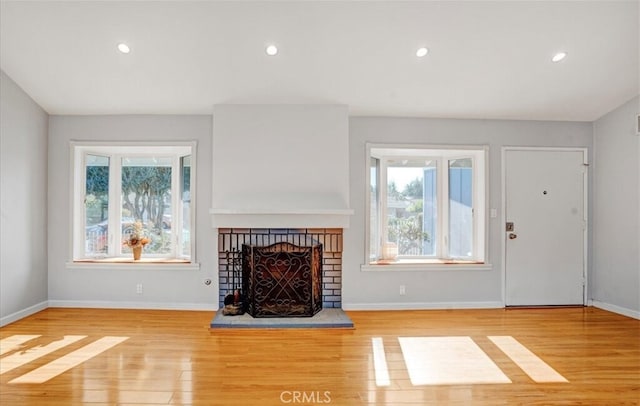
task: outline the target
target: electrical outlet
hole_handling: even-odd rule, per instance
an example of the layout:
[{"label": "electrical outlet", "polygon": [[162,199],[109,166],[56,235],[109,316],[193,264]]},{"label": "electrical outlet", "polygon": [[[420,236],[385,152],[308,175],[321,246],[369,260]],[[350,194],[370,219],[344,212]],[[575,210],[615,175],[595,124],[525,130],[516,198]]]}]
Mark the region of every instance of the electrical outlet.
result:
[{"label": "electrical outlet", "polygon": [[143,285],[142,283],[138,283],[136,286],[136,293],[138,294],[142,294],[143,292]]},{"label": "electrical outlet", "polygon": [[406,286],[404,285],[400,285],[399,294],[401,295],[405,295],[406,293]]}]

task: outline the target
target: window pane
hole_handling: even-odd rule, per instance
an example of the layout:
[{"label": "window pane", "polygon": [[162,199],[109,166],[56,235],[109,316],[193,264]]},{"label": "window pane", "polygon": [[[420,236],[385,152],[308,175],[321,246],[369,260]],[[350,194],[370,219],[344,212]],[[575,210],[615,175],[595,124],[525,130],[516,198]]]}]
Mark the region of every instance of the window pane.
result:
[{"label": "window pane", "polygon": [[429,238],[424,243],[423,255],[428,256],[435,256],[437,247],[438,236],[437,231],[438,216],[437,173],[435,161],[432,166],[423,168],[424,184],[423,222],[423,230]]},{"label": "window pane", "polygon": [[[144,248],[144,252],[150,254],[171,254],[172,225],[171,212],[171,158],[163,157],[124,157],[122,161],[122,200],[121,223],[123,238],[127,238],[133,231],[133,224],[139,220],[143,226],[143,234],[151,239],[150,243]],[[124,245],[123,252],[130,252],[131,248]]]},{"label": "window pane", "polygon": [[435,175],[431,176],[436,170],[435,162],[429,159],[394,159],[388,161],[387,174],[387,238],[389,242],[397,243],[398,249],[398,254],[402,256],[418,256],[433,255],[435,249],[429,244],[433,240],[436,222],[435,213]]},{"label": "window pane", "polygon": [[370,227],[369,244],[370,242],[369,254],[370,260],[376,260],[380,258],[380,250],[379,217],[379,164],[380,160],[372,157],[370,160]]},{"label": "window pane", "polygon": [[109,171],[109,158],[107,157],[92,155],[86,155],[85,182],[84,218],[85,230],[85,252],[86,256],[106,255],[108,251],[108,215]]},{"label": "window pane", "polygon": [[191,176],[191,156],[181,157],[181,181],[180,179],[181,187],[182,223],[181,246],[181,255],[186,256],[190,256],[191,250],[190,242],[191,228],[191,192],[190,188]]},{"label": "window pane", "polygon": [[472,184],[473,180],[472,171],[472,158],[449,160],[449,255],[453,258],[471,258],[473,250],[473,235]]}]

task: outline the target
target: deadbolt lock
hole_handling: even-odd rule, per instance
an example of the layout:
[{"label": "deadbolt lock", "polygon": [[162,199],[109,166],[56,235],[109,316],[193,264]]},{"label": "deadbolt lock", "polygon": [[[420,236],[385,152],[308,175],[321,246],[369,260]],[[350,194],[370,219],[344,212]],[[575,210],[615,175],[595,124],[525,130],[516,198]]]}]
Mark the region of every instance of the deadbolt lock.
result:
[{"label": "deadbolt lock", "polygon": [[512,222],[507,222],[506,225],[506,231],[509,232],[515,231],[514,230],[514,223]]}]

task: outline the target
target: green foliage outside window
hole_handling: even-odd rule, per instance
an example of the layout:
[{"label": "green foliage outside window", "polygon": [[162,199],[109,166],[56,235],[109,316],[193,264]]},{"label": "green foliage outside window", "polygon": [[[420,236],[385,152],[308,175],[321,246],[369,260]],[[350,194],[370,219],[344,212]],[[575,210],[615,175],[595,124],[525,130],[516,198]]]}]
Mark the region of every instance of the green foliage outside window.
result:
[{"label": "green foliage outside window", "polygon": [[388,241],[397,243],[399,255],[418,255],[422,253],[423,243],[431,240],[429,234],[423,231],[423,182],[421,178],[416,178],[405,185],[404,189],[400,193],[395,182],[388,183],[388,198],[396,201],[405,203],[407,205],[406,209],[394,216],[388,216]]},{"label": "green foliage outside window", "polygon": [[[171,223],[167,219],[165,212],[170,209],[171,199],[171,167],[153,166],[123,166],[122,171],[122,229],[123,237],[131,233],[133,224],[137,221],[141,221],[144,225],[145,230],[151,235],[151,242],[146,249],[148,252],[161,253],[170,251],[171,235]],[[109,166],[86,166],[86,192],[85,204],[89,223],[94,224],[106,221],[108,217]],[[128,251],[125,246],[124,250]]]},{"label": "green foliage outside window", "polygon": [[142,167],[126,166],[122,168],[122,185],[123,215],[128,213],[130,217],[152,223],[154,229],[159,230],[163,228],[163,224],[165,209],[170,203],[171,179],[171,167]]}]

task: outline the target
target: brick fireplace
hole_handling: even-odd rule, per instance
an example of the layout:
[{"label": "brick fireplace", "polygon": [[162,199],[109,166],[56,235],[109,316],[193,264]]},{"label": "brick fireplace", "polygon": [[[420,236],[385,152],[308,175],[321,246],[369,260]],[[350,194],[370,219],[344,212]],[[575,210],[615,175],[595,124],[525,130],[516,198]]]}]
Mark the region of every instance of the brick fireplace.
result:
[{"label": "brick fireplace", "polygon": [[[349,169],[348,107],[344,105],[319,104],[315,105],[241,104],[223,104],[214,106],[212,129],[212,177],[211,224],[218,238],[218,248],[219,308],[225,309],[225,297],[241,287],[242,252],[243,246],[264,247],[282,243],[303,247],[322,246],[321,287],[322,310],[308,319],[318,319],[327,310],[338,314],[342,307],[342,276],[343,230],[349,228],[349,219],[355,212],[350,208]],[[314,281],[312,291],[319,286]],[[236,299],[234,294],[227,299]]]},{"label": "brick fireplace", "polygon": [[234,289],[241,285],[241,277],[242,265],[240,260],[243,246],[266,247],[280,243],[286,243],[302,247],[322,244],[321,288],[322,296],[322,308],[342,308],[342,264],[343,230],[339,228],[218,228],[219,307],[224,307],[224,297],[228,294],[233,294]]}]

